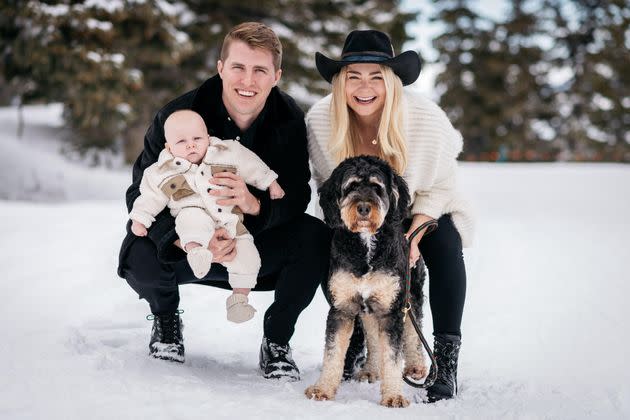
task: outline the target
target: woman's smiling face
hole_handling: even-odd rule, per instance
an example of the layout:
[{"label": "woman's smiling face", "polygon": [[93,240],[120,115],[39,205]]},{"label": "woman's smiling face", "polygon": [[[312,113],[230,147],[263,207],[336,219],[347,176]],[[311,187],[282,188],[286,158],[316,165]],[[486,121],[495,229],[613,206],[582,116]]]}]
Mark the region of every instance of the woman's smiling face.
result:
[{"label": "woman's smiling face", "polygon": [[380,65],[372,63],[349,64],[345,70],[345,93],[348,106],[360,117],[369,117],[376,116],[380,117],[385,101],[386,90]]}]

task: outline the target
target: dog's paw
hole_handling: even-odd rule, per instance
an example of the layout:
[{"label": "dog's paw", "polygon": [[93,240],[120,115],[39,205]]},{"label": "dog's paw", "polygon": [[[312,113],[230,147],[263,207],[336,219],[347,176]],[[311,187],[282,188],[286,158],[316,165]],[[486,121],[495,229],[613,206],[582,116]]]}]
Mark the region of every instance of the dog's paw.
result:
[{"label": "dog's paw", "polygon": [[354,379],[358,381],[362,382],[366,381],[370,383],[373,383],[379,380],[379,376],[377,372],[365,370],[361,370],[361,371],[355,374]]},{"label": "dog's paw", "polygon": [[305,390],[305,394],[307,398],[312,399],[319,401],[333,400],[336,393],[332,390],[326,390],[316,385],[314,385],[309,387]]},{"label": "dog's paw", "polygon": [[409,402],[404,396],[400,395],[390,395],[386,396],[383,396],[382,400],[381,400],[380,404],[386,407],[395,408],[403,408],[408,406]]},{"label": "dog's paw", "polygon": [[428,367],[424,365],[416,365],[414,366],[409,366],[404,369],[403,375],[410,378],[414,380],[420,380],[427,376],[429,371]]}]

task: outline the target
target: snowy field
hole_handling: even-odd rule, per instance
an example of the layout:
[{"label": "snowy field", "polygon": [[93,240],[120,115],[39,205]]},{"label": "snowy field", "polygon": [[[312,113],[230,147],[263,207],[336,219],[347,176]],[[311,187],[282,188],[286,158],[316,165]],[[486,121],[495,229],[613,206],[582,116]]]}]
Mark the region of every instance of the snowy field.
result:
[{"label": "snowy field", "polygon": [[[150,322],[145,320],[149,307],[116,275],[117,255],[127,217],[123,197],[130,178],[129,170],[107,171],[69,163],[53,153],[57,149],[46,141],[60,127],[50,108],[43,108],[41,121],[27,128],[25,138],[16,140],[13,113],[0,109],[0,150],[16,159],[10,168],[3,167],[0,213],[2,275],[0,317],[4,323],[0,352],[0,419],[310,419],[323,418],[364,419],[459,418],[494,419],[630,419],[630,363],[627,358],[630,283],[628,274],[630,223],[630,165],[539,164],[519,165],[464,164],[460,172],[461,184],[475,204],[479,220],[475,248],[466,251],[468,283],[460,367],[460,394],[456,399],[431,405],[422,404],[414,389],[405,388],[412,405],[405,409],[380,408],[378,384],[343,383],[335,401],[317,402],[305,399],[302,391],[316,380],[321,366],[327,306],[320,292],[300,319],[291,344],[303,377],[299,383],[284,383],[262,379],[257,370],[258,350],[262,332],[262,313],[272,300],[272,292],[252,294],[253,305],[260,310],[253,321],[240,326],[226,322],[224,306],[227,291],[192,285],[181,287],[187,363],[179,365],[147,358]],[[25,199],[15,189],[30,186],[36,201],[10,200],[6,198]],[[430,317],[425,322],[425,334],[430,334]],[[27,151],[39,161],[26,161]]]}]

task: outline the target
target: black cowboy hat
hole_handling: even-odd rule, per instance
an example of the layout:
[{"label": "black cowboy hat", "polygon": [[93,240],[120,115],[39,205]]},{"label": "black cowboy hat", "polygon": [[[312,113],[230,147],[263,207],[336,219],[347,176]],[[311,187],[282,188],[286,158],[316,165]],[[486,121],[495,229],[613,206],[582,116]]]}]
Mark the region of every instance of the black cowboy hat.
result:
[{"label": "black cowboy hat", "polygon": [[404,86],[412,83],[418,78],[421,68],[421,61],[419,55],[414,51],[408,50],[395,57],[391,41],[387,34],[374,30],[354,30],[348,35],[345,41],[340,61],[331,59],[318,52],[315,55],[317,68],[322,77],[330,83],[334,75],[338,73],[344,66],[356,63],[377,63],[390,67],[401,80]]}]

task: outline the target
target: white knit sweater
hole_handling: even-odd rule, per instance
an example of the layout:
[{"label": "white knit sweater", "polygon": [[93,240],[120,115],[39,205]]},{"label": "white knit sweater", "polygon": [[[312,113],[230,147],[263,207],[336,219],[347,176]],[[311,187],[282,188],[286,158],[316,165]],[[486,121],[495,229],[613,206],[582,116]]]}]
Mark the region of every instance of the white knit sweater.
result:
[{"label": "white knit sweater", "polygon": [[[407,138],[408,164],[403,176],[408,185],[412,199],[411,214],[424,214],[436,219],[445,214],[450,213],[461,238],[464,247],[470,246],[473,238],[474,225],[470,207],[457,190],[456,181],[457,163],[456,158],[462,149],[462,136],[452,125],[443,110],[435,103],[405,88],[403,99],[403,116],[404,132]],[[313,179],[318,187],[330,176],[337,163],[328,150],[328,143],[331,132],[330,109],[331,94],[313,104],[306,117],[309,149]]]}]

